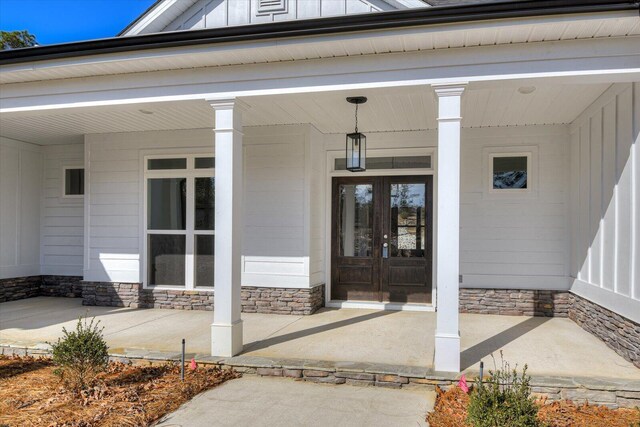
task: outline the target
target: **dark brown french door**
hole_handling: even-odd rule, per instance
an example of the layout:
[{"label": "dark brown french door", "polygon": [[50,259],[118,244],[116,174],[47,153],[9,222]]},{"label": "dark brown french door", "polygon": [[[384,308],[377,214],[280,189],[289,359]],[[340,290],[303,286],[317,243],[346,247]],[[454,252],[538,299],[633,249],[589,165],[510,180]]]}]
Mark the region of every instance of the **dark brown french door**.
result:
[{"label": "dark brown french door", "polygon": [[432,176],[392,176],[388,177],[356,177],[332,178],[332,210],[331,299],[404,303],[431,303],[432,283]]}]

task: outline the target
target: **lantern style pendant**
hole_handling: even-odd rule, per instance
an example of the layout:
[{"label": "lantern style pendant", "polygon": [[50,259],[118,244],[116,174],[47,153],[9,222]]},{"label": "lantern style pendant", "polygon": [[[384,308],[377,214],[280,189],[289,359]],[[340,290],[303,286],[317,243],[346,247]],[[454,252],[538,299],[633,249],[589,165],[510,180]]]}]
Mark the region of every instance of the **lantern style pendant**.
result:
[{"label": "lantern style pendant", "polygon": [[350,103],[355,104],[355,132],[346,134],[346,169],[352,172],[361,172],[366,170],[366,136],[358,131],[358,119],[357,115],[358,111],[358,105],[366,102],[368,98],[359,96],[357,97],[347,97],[346,100]]}]

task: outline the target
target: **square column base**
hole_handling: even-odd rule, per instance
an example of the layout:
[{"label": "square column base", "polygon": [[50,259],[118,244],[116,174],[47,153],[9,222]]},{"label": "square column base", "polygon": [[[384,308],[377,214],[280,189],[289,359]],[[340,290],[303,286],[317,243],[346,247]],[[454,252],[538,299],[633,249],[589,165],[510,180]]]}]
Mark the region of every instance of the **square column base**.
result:
[{"label": "square column base", "polygon": [[211,324],[211,336],[212,340],[211,351],[212,356],[231,357],[240,353],[243,349],[243,329],[242,320],[239,320],[232,324]]},{"label": "square column base", "polygon": [[436,333],[435,338],[434,370],[442,372],[460,372],[460,338],[459,334],[440,334]]}]

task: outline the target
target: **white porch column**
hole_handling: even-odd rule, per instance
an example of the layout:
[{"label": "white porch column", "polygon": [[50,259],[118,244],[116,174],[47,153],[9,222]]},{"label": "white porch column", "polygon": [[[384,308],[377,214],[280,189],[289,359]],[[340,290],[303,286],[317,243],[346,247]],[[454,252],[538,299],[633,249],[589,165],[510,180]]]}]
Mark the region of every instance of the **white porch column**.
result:
[{"label": "white porch column", "polygon": [[435,344],[434,366],[436,371],[460,372],[460,362],[459,305],[459,232],[460,202],[460,139],[461,117],[461,97],[466,84],[434,85],[438,101],[438,151],[437,174],[437,191],[436,266],[437,316]]},{"label": "white porch column", "polygon": [[214,130],[215,140],[215,203],[214,284],[215,288],[214,307],[214,320],[212,326],[212,355],[228,357],[241,353],[243,346],[243,330],[241,318],[241,265],[243,181],[242,108],[237,99],[222,100],[208,101],[214,110],[215,120]]}]

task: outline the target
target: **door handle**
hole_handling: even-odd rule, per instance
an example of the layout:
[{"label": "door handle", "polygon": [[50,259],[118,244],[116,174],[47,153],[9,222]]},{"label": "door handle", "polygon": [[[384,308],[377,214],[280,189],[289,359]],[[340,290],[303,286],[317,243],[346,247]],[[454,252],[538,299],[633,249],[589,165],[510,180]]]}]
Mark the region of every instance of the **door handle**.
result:
[{"label": "door handle", "polygon": [[388,250],[388,243],[384,242],[386,243],[383,243],[382,254],[382,258],[387,258],[389,257]]}]

